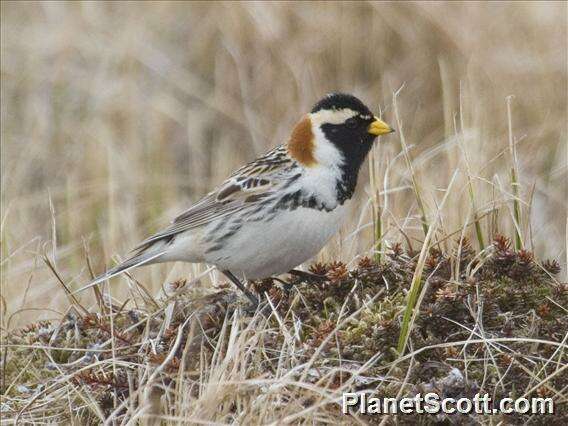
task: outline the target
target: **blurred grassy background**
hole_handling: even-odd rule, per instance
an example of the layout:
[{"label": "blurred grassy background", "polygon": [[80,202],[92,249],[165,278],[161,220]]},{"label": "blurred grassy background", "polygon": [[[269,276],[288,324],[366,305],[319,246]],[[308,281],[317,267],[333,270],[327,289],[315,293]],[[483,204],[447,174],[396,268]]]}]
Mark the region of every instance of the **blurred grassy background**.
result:
[{"label": "blurred grassy background", "polygon": [[[59,284],[40,259],[44,252],[54,259],[62,276],[73,289],[88,281],[84,245],[88,245],[97,273],[116,255],[124,256],[131,247],[218,183],[237,166],[286,139],[292,126],[315,101],[331,90],[354,92],[394,125],[393,93],[398,91],[397,103],[403,130],[430,221],[455,170],[457,174],[455,188],[442,213],[442,233],[448,235],[470,222],[476,210],[487,242],[497,230],[513,236],[510,139],[517,150],[522,208],[521,225],[525,245],[541,256],[557,257],[565,266],[567,94],[566,3],[245,3],[1,2],[2,277],[4,327],[13,312],[10,326],[41,317],[53,317],[68,304]],[[382,190],[374,205],[380,207],[385,242],[404,241],[401,229],[418,245],[423,236],[409,171],[402,156],[399,131],[394,137],[384,138],[372,153],[373,189],[367,172],[361,176],[362,195],[353,220],[320,256],[350,259],[373,249],[373,209],[369,199]],[[198,272],[203,266],[171,265],[152,266],[134,273],[145,285],[156,290],[166,281]],[[125,280],[118,279],[112,293],[125,292]],[[512,135],[509,128],[506,98],[510,96]],[[469,195],[468,172],[473,185],[475,209]],[[470,226],[465,232],[475,240]]]}]

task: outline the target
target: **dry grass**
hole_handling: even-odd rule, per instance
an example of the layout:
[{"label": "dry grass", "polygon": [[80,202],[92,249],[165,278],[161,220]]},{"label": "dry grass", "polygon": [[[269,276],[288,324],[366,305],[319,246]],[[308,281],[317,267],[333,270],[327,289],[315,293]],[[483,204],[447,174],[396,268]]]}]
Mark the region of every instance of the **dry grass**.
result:
[{"label": "dry grass", "polygon": [[[431,391],[455,397],[472,397],[475,392],[488,393],[495,400],[514,395],[549,397],[555,401],[558,422],[568,419],[566,408],[568,381],[566,358],[568,287],[554,281],[560,267],[550,262],[542,269],[529,252],[513,250],[511,240],[501,236],[491,243],[491,254],[482,261],[465,239],[452,254],[431,249],[425,260],[413,258],[398,245],[379,264],[366,256],[351,271],[341,262],[313,265],[312,271],[327,279],[295,280],[292,286],[268,279],[255,284],[254,289],[264,296],[264,308],[253,313],[246,309],[247,300],[231,288],[205,294],[186,281],[178,281],[155,300],[133,290],[130,308],[102,301],[91,314],[74,308],[60,321],[35,323],[6,335],[3,390],[3,414],[8,422],[38,423],[43,421],[93,423],[131,422],[137,419],[161,419],[163,424],[211,422],[226,424],[305,424],[368,421],[372,418],[355,414],[338,418],[338,403],[343,392],[364,391],[390,397]],[[410,285],[419,270],[426,272],[423,289],[407,338],[409,351],[395,349],[406,324],[401,319]],[[467,424],[487,424],[490,418],[476,415],[449,418]],[[396,417],[401,423],[428,420],[417,415]],[[534,415],[512,417],[515,424],[535,422]],[[453,279],[455,263],[462,272]]]},{"label": "dry grass", "polygon": [[[154,230],[221,180],[237,166],[285,139],[292,125],[324,92],[339,90],[356,93],[400,131],[375,147],[352,220],[319,256],[321,260],[341,259],[352,265],[361,254],[379,258],[399,240],[420,251],[427,227],[434,227],[427,244],[448,251],[450,242],[466,236],[483,250],[498,232],[512,237],[516,244],[545,257],[560,259],[564,278],[566,269],[567,90],[566,3],[222,3],[46,3],[1,2],[1,68],[2,210],[0,220],[2,263],[2,326],[5,331],[39,319],[60,318],[70,305],[60,281],[72,291],[90,278],[88,258],[97,273]],[[208,288],[219,279],[205,265],[156,265],[133,273],[152,296],[177,278],[203,276],[195,285]],[[231,369],[230,374],[200,378],[212,399],[220,386],[261,386],[262,382],[242,384],[244,371]],[[133,291],[130,280],[122,278],[113,282],[112,293],[121,304]],[[255,338],[253,333],[231,329],[235,347],[246,348],[241,339]],[[413,294],[418,305],[423,296],[419,261]],[[97,303],[91,292],[80,296],[80,303],[89,310]],[[213,419],[212,413],[186,408],[192,418]],[[319,412],[314,408],[309,417],[316,421]],[[292,405],[289,413],[304,412]],[[237,407],[253,403],[236,400]]]}]

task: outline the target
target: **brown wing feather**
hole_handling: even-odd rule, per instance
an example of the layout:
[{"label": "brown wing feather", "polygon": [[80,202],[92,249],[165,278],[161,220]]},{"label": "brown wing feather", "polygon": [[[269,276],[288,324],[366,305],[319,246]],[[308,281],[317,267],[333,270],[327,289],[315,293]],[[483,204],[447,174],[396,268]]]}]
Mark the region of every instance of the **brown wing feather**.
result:
[{"label": "brown wing feather", "polygon": [[135,248],[139,253],[144,251],[158,241],[173,237],[179,233],[206,225],[213,220],[218,219],[259,202],[271,194],[271,190],[275,185],[274,178],[277,173],[292,164],[292,160],[286,155],[285,147],[279,146],[258,159],[244,166],[232,174],[230,178],[187,210],[176,217],[170,226],[146,239]]}]

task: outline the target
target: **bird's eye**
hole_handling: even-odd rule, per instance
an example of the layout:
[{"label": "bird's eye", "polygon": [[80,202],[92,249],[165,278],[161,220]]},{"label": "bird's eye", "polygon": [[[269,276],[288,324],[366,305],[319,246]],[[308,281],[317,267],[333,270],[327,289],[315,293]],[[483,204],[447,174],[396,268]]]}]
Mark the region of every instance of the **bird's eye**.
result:
[{"label": "bird's eye", "polygon": [[358,125],[358,121],[356,118],[352,117],[345,121],[345,125],[349,128],[353,129],[357,127]]}]

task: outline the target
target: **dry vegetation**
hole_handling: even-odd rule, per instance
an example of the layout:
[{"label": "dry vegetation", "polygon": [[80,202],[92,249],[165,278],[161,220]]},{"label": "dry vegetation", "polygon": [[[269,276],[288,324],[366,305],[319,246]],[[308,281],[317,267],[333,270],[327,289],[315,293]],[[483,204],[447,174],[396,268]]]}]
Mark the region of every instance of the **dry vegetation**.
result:
[{"label": "dry vegetation", "polygon": [[[567,12],[566,3],[222,3],[1,3],[1,65],[2,213],[0,218],[2,259],[2,418],[24,422],[123,421],[161,416],[163,422],[198,421],[253,423],[338,421],[338,397],[347,389],[372,389],[381,394],[409,394],[427,386],[462,396],[481,389],[499,397],[510,395],[551,395],[564,410],[548,423],[566,417],[566,264]],[[327,279],[286,285],[278,282],[254,283],[271,304],[261,312],[247,312],[232,289],[204,265],[162,265],[149,267],[113,281],[103,295],[90,292],[70,301],[63,288],[75,289],[208,190],[240,164],[285,139],[294,122],[321,95],[332,90],[351,91],[365,100],[400,131],[376,146],[360,183],[359,202],[351,223],[321,253],[314,270]],[[467,418],[472,422],[539,422],[535,417],[503,419]],[[451,389],[442,389],[452,367],[463,376]],[[346,417],[346,423],[373,419]]]}]

